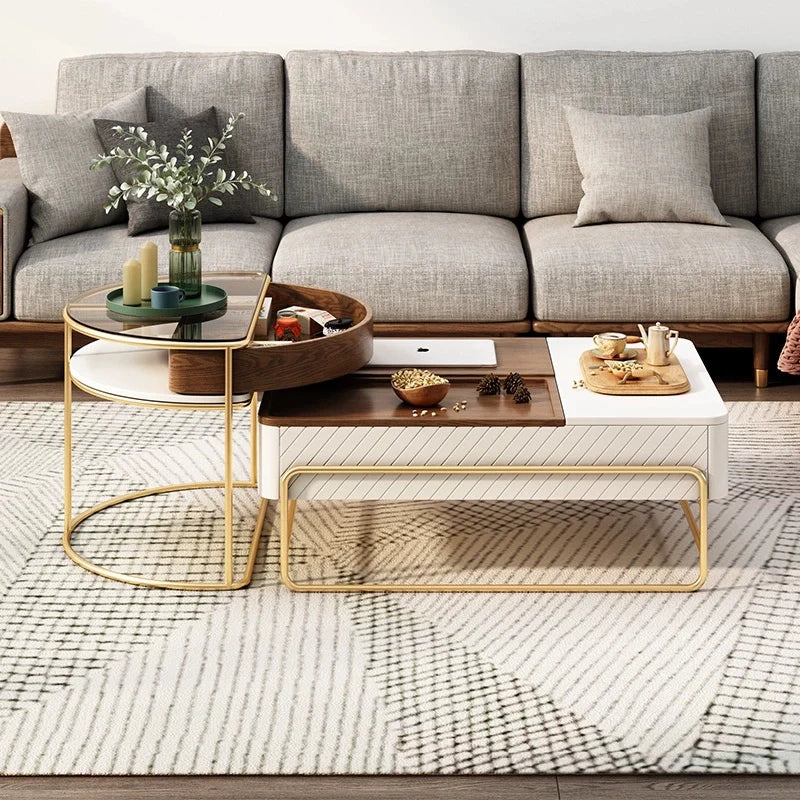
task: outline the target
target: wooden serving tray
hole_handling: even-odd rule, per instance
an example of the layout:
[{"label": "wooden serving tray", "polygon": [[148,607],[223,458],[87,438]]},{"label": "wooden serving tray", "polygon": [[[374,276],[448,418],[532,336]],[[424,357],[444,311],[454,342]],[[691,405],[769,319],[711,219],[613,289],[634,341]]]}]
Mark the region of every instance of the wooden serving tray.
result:
[{"label": "wooden serving tray", "polygon": [[644,348],[634,348],[636,361],[644,365],[646,369],[657,372],[667,384],[662,384],[653,376],[629,380],[624,383],[605,369],[604,360],[594,355],[591,350],[585,351],[580,358],[580,365],[586,387],[596,393],[615,395],[669,395],[685,393],[690,390],[690,383],[676,355],[670,356],[670,365],[655,367],[646,364],[646,354]]}]

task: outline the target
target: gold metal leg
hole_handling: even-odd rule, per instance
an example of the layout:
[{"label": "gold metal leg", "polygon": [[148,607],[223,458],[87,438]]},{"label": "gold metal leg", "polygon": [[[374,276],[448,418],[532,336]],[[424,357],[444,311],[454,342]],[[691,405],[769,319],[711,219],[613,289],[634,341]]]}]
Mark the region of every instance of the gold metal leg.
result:
[{"label": "gold metal leg", "polygon": [[[232,381],[232,349],[225,349],[225,464],[223,481],[177,484],[142,490],[114,497],[95,505],[76,516],[72,516],[72,377],[69,364],[71,355],[72,329],[65,323],[64,356],[64,480],[65,518],[62,542],[69,559],[85,569],[106,578],[140,586],[180,590],[233,590],[248,585],[251,579],[269,501],[262,499],[251,540],[244,572],[237,580],[234,576],[233,541],[233,492],[235,488],[253,488],[257,486],[257,395],[253,394],[250,413],[250,480],[237,482],[233,478],[233,407]],[[76,552],[71,543],[72,534],[88,518],[110,507],[149,496],[170,492],[205,489],[224,488],[224,556],[223,579],[219,581],[196,581],[160,580],[124,573],[98,565]]]},{"label": "gold metal leg", "polygon": [[66,537],[70,530],[70,523],[72,516],[72,379],[70,365],[72,338],[72,331],[69,325],[65,324],[64,329],[64,471],[64,501],[65,505],[64,526],[64,536]]},{"label": "gold metal leg", "polygon": [[258,481],[258,441],[257,437],[258,415],[258,393],[253,393],[251,401],[250,424],[250,480],[255,487]]},{"label": "gold metal leg", "polygon": [[[175,491],[193,490],[224,487],[224,482],[213,482],[186,484],[179,484],[134,492],[109,499],[88,509],[73,519],[65,532],[62,540],[65,551],[71,560],[85,569],[100,576],[118,581],[140,586],[178,590],[233,590],[241,588],[250,583],[264,522],[268,508],[268,501],[262,498],[256,523],[252,534],[247,563],[241,577],[230,581],[192,581],[160,580],[124,573],[98,565],[77,553],[71,545],[71,536],[81,523],[95,514],[115,505],[148,496]],[[249,482],[234,482],[234,488],[252,488]]]},{"label": "gold metal leg", "polygon": [[233,367],[233,354],[231,348],[225,348],[225,476],[225,496],[224,500],[225,508],[224,566],[224,580],[226,584],[233,584],[233,558],[233,428],[232,391]]},{"label": "gold metal leg", "polygon": [[[315,467],[293,467],[282,476],[280,487],[280,572],[283,583],[292,591],[315,592],[622,592],[688,592],[697,590],[704,584],[708,573],[707,545],[708,541],[708,484],[704,473],[695,467],[667,466],[624,466],[614,467],[592,466],[440,466],[399,467],[383,466],[319,466]],[[642,475],[686,475],[694,477],[698,484],[699,520],[695,518],[688,501],[680,501],[697,546],[699,558],[697,579],[690,583],[642,584],[431,584],[379,583],[352,584],[348,583],[297,583],[290,576],[290,547],[296,500],[288,496],[292,479],[301,474],[399,474],[412,475],[429,474],[462,475],[488,474],[513,475]]]},{"label": "gold metal leg", "polygon": [[687,520],[698,551],[701,549],[701,535],[699,527],[692,511],[690,503],[688,501],[682,500],[680,503],[685,516]]}]

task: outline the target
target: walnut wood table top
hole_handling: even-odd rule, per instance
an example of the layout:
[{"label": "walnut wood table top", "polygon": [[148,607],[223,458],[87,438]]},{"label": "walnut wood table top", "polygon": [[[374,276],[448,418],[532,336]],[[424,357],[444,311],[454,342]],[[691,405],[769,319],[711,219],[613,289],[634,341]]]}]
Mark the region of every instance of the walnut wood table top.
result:
[{"label": "walnut wood table top", "polygon": [[[413,407],[405,404],[396,396],[389,383],[389,375],[400,367],[385,368],[368,367],[337,380],[293,389],[265,393],[259,411],[261,424],[284,427],[313,426],[349,427],[394,426],[459,426],[464,427],[563,426],[565,421],[547,345],[545,339],[494,339],[498,363],[494,369],[465,367],[431,367],[432,371],[450,379],[451,389],[440,405],[427,410],[425,415],[413,416]],[[480,396],[476,393],[477,380],[491,370],[502,378],[511,371],[520,372],[531,394],[531,403],[518,404],[508,395]],[[457,412],[453,410],[453,404],[466,401],[467,407]]]}]

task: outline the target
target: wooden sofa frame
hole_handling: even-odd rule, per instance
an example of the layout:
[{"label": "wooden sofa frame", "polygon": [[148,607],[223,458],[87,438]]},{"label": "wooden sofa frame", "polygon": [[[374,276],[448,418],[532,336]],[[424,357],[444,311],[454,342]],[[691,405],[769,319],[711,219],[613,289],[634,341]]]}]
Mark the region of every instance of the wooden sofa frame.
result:
[{"label": "wooden sofa frame", "polygon": [[[375,334],[385,336],[519,336],[537,334],[556,336],[582,336],[593,335],[602,329],[622,331],[632,335],[637,333],[636,322],[555,322],[527,319],[521,321],[493,323],[375,323]],[[735,347],[752,348],[755,386],[761,388],[767,387],[770,358],[770,336],[787,332],[789,320],[781,322],[742,322],[724,323],[678,322],[670,325],[702,347]],[[12,320],[0,321],[0,347],[27,348],[40,348],[61,347],[63,339],[63,323],[27,322]],[[16,155],[8,127],[4,123],[0,128],[0,159]],[[0,264],[2,260],[3,237],[2,213],[0,210]],[[0,296],[2,296],[2,275],[0,271]]]}]

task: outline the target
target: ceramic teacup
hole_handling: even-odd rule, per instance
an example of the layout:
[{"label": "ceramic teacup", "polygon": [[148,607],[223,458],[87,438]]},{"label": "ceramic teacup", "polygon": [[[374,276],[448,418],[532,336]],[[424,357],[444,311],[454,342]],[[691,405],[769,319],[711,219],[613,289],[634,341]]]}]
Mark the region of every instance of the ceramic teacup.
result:
[{"label": "ceramic teacup", "polygon": [[623,355],[626,349],[627,342],[627,338],[626,334],[617,332],[606,332],[595,335],[592,340],[595,346],[602,356],[611,358]]},{"label": "ceramic teacup", "polygon": [[159,285],[151,288],[151,308],[164,309],[178,308],[180,304],[185,298],[185,292],[181,289],[175,286],[167,285]]}]

